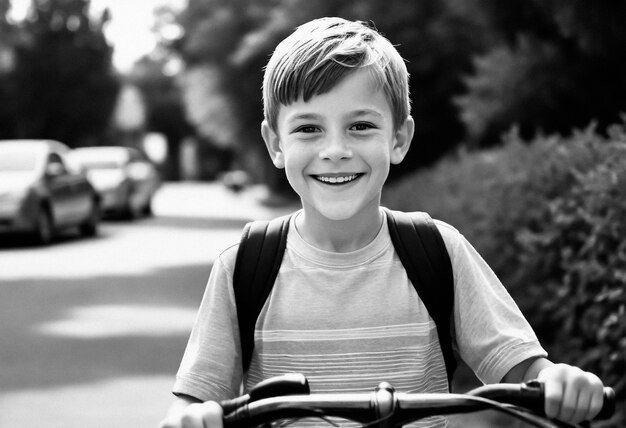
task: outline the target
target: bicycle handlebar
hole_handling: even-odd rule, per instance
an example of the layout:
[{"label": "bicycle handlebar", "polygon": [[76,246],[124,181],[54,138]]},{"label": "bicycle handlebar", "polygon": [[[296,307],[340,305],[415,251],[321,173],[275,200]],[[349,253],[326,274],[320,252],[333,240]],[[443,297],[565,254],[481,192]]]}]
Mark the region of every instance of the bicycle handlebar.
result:
[{"label": "bicycle handlebar", "polygon": [[[303,375],[289,375],[270,379],[261,383],[262,390],[259,394],[255,387],[250,394],[220,403],[224,410],[224,427],[252,427],[283,419],[295,419],[309,417],[337,417],[374,426],[400,427],[411,422],[431,416],[474,412],[482,410],[492,409],[507,413],[539,427],[554,427],[555,425],[546,420],[543,409],[544,403],[543,386],[540,382],[534,381],[518,384],[497,384],[480,387],[463,394],[433,393],[397,393],[389,383],[383,382],[371,393],[334,393],[309,395],[308,383]],[[603,409],[595,419],[609,419],[615,411],[615,394],[612,388],[606,387],[604,391]],[[279,391],[277,396],[272,396],[273,391]]]},{"label": "bicycle handlebar", "polygon": [[287,374],[267,379],[257,384],[249,393],[236,398],[220,402],[224,415],[228,414],[249,403],[261,400],[265,398],[295,395],[308,395],[310,390],[307,378],[303,375],[298,373],[289,373]]}]

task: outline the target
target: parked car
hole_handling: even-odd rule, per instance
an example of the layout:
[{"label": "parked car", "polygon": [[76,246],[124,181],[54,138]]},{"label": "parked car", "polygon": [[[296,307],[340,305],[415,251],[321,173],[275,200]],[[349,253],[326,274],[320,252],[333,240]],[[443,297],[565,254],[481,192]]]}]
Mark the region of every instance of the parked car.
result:
[{"label": "parked car", "polygon": [[87,176],[100,195],[102,208],[105,215],[113,215],[131,219],[143,215],[151,214],[151,206],[153,197],[160,185],[160,179],[158,171],[149,159],[140,151],[134,148],[118,146],[100,146],[74,149],[69,156],[70,160],[86,170]]},{"label": "parked car", "polygon": [[100,219],[100,197],[83,172],[71,167],[66,158],[71,149],[61,142],[50,140],[0,140],[0,233],[31,233],[41,245],[50,243],[55,232],[65,228],[78,226],[83,235],[92,236],[96,234]]}]

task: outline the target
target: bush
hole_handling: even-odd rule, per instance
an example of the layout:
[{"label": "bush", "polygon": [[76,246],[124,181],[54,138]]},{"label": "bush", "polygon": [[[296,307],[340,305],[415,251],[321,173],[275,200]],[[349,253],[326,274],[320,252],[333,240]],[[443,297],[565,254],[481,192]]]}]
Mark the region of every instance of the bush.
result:
[{"label": "bush", "polygon": [[[626,370],[626,262],[626,131],[624,125],[614,125],[609,139],[598,135],[592,126],[569,137],[545,137],[524,143],[514,131],[506,137],[502,147],[480,152],[460,152],[453,158],[446,159],[431,169],[419,172],[386,190],[384,202],[388,207],[405,210],[423,210],[454,225],[474,244],[507,286],[553,359],[577,365],[596,373],[617,391],[619,400],[624,401],[626,387],[623,374]],[[614,422],[626,427],[624,409]]]}]

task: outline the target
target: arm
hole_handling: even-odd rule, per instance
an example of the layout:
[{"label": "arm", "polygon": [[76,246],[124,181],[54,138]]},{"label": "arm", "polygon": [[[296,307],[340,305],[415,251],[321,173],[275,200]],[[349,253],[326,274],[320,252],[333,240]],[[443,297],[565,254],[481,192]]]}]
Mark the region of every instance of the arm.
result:
[{"label": "arm", "polygon": [[586,420],[590,420],[601,410],[603,399],[603,383],[596,375],[566,364],[555,364],[545,358],[533,358],[524,361],[511,369],[503,378],[503,382],[521,382],[536,379],[544,383],[545,397],[545,412],[548,417],[571,423],[576,423]]},{"label": "arm", "polygon": [[502,380],[502,382],[511,383],[518,383],[527,381],[537,379],[540,371],[549,367],[554,366],[554,363],[545,358],[539,357],[541,358],[530,358],[516,365],[506,374]]},{"label": "arm", "polygon": [[194,397],[184,395],[180,395],[172,404],[168,410],[165,418],[158,427],[161,428],[222,428],[222,409],[216,402],[210,401],[203,403]]}]

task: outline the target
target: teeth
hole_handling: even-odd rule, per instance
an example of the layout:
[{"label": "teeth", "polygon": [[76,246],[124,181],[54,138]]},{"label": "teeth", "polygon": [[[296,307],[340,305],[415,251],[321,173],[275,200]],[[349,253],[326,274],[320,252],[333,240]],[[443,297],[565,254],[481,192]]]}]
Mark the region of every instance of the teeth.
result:
[{"label": "teeth", "polygon": [[325,183],[336,184],[340,184],[349,182],[355,180],[357,177],[357,173],[352,175],[333,177],[323,176],[317,176],[316,179],[320,181]]}]

